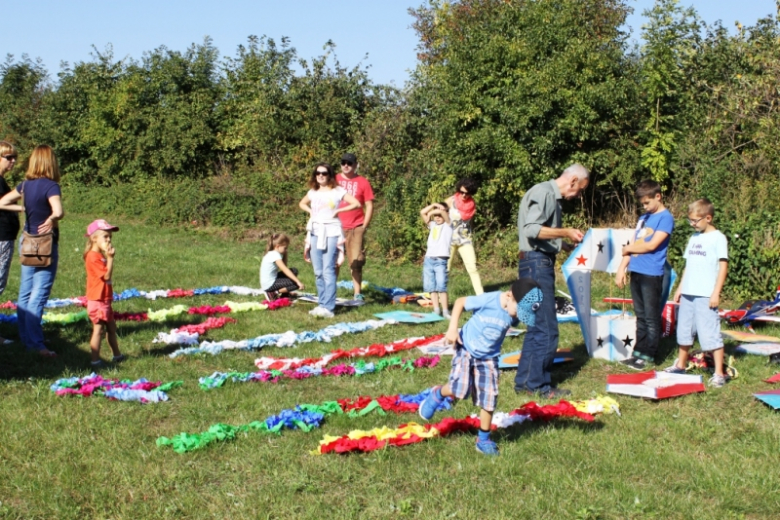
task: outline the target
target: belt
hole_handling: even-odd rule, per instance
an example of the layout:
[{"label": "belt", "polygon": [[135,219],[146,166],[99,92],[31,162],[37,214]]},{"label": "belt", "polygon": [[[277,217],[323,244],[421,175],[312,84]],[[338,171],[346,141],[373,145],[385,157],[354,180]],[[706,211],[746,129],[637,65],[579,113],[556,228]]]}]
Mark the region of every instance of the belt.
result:
[{"label": "belt", "polygon": [[520,251],[518,254],[518,258],[519,260],[523,260],[530,257],[529,254],[532,253],[538,253],[547,256],[552,259],[555,260],[556,256],[556,253],[547,252],[535,250],[533,251]]}]

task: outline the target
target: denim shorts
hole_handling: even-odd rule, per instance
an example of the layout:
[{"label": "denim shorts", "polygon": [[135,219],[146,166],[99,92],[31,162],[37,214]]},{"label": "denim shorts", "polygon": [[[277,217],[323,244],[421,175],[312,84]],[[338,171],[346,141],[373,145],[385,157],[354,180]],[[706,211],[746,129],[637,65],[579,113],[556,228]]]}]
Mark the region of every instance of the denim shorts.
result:
[{"label": "denim shorts", "polygon": [[448,278],[447,267],[448,258],[444,257],[429,257],[425,256],[423,270],[423,290],[426,292],[436,292],[447,293]]},{"label": "denim shorts", "polygon": [[682,295],[680,302],[677,320],[677,339],[678,345],[687,346],[693,345],[694,336],[698,336],[702,351],[711,351],[723,348],[723,343],[720,331],[720,320],[717,309],[709,308],[709,297],[703,297]]}]

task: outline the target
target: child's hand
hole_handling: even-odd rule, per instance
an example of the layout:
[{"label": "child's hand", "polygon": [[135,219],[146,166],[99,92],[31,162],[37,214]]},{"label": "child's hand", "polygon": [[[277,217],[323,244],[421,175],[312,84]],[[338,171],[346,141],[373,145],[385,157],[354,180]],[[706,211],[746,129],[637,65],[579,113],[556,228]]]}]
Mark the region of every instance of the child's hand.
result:
[{"label": "child's hand", "polygon": [[105,248],[105,253],[108,258],[114,258],[115,254],[115,249],[112,244],[111,246],[110,244]]},{"label": "child's hand", "polygon": [[305,287],[303,283],[299,283],[298,285],[298,289],[302,291],[306,288]]},{"label": "child's hand", "polygon": [[454,331],[450,328],[446,334],[445,337],[445,343],[454,345],[456,342],[458,338],[458,332],[456,328]]},{"label": "child's hand", "polygon": [[625,286],[626,280],[626,275],[625,271],[620,271],[616,274],[615,281],[616,285],[621,289]]},{"label": "child's hand", "polygon": [[710,296],[709,307],[712,309],[717,309],[719,306],[720,297],[719,294],[714,294]]},{"label": "child's hand", "polygon": [[680,288],[678,288],[674,295],[674,302],[679,304],[681,299],[682,293]]}]

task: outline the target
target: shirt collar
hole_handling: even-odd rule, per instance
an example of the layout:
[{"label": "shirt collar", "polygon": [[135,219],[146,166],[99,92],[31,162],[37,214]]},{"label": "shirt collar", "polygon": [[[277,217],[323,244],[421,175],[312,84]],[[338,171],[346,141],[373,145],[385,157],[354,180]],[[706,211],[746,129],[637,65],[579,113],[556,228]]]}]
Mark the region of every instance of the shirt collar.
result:
[{"label": "shirt collar", "polygon": [[556,199],[561,199],[563,198],[559,188],[555,180],[550,180],[552,181],[549,181],[553,188],[553,189]]}]

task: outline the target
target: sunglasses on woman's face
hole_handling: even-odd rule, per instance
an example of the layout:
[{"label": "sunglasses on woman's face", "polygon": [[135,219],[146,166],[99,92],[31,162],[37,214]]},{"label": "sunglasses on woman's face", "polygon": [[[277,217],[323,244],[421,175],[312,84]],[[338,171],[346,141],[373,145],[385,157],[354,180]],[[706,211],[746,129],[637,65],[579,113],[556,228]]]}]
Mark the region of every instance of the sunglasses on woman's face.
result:
[{"label": "sunglasses on woman's face", "polygon": [[466,190],[460,190],[459,193],[464,196],[468,196],[471,194]]},{"label": "sunglasses on woman's face", "polygon": [[316,175],[319,176],[329,176],[329,172],[327,171],[316,171]]},{"label": "sunglasses on woman's face", "polygon": [[3,158],[10,162],[11,161],[13,161],[17,159],[17,155],[7,155],[1,157]]}]

